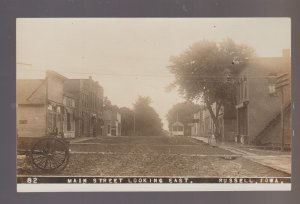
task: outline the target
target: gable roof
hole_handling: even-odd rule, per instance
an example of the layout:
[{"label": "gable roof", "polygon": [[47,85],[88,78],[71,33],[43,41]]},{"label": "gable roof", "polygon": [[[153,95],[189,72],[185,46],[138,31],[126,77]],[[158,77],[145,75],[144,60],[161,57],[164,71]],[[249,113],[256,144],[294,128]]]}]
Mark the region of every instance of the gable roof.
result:
[{"label": "gable roof", "polygon": [[16,83],[16,100],[17,104],[44,104],[45,102],[45,98],[46,94],[45,87],[46,89],[44,82],[46,80],[40,79],[18,79]]},{"label": "gable roof", "polygon": [[184,126],[181,122],[177,121],[176,122],[171,125],[173,126]]}]

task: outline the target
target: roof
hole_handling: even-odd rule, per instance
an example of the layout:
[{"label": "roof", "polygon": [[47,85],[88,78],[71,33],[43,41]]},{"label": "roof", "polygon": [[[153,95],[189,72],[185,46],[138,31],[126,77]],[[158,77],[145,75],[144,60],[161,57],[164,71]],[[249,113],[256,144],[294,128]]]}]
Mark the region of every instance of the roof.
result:
[{"label": "roof", "polygon": [[46,80],[40,79],[18,79],[16,83],[16,96],[17,104],[44,104],[45,100],[45,86],[44,81]]},{"label": "roof", "polygon": [[171,125],[173,126],[184,126],[181,122],[177,121],[176,122]]},{"label": "roof", "polygon": [[75,95],[70,92],[65,91],[64,90],[63,95],[69,98],[71,98],[75,99],[77,97]]},{"label": "roof", "polygon": [[49,77],[54,77],[59,79],[63,81],[67,80],[68,79],[64,76],[56,72],[51,70],[47,70],[46,74],[48,78]]},{"label": "roof", "polygon": [[258,57],[249,62],[250,63],[243,69],[244,71],[247,69],[245,69],[247,66],[248,70],[248,74],[251,75],[256,75],[254,76],[260,75],[265,76],[271,74],[271,73],[278,74],[286,72],[289,73],[291,72],[290,62],[290,58],[278,57]]}]

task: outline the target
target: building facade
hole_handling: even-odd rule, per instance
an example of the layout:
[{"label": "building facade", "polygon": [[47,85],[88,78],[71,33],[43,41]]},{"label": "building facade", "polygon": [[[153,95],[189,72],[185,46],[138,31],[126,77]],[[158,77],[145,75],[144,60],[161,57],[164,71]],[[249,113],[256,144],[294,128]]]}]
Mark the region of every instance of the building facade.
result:
[{"label": "building facade", "polygon": [[[63,76],[53,71],[47,71],[45,79],[39,79],[17,80],[16,100],[17,106],[17,134],[18,138],[37,138],[47,136],[54,133],[62,137],[74,137],[74,125],[75,121],[73,116],[75,108],[74,98],[66,93],[64,93],[64,82],[68,79]],[[68,97],[68,104],[64,102]]]},{"label": "building facade", "polygon": [[184,124],[178,121],[174,122],[171,126],[171,136],[184,136]]},{"label": "building facade", "polygon": [[63,123],[64,130],[63,128],[65,138],[74,138],[75,136],[75,116],[76,110],[75,103],[75,99],[74,95],[70,94],[71,93],[64,92],[63,100],[64,110],[64,125]]},{"label": "building facade", "polygon": [[193,114],[192,119],[192,123],[189,124],[191,128],[191,136],[196,137],[204,137],[204,122],[203,109],[200,109],[199,111]]},{"label": "building facade", "polygon": [[[229,102],[221,106],[219,111],[219,115],[217,116],[219,124],[221,138],[223,142],[233,142],[235,138],[236,124],[236,112],[235,107],[233,102]],[[214,134],[216,129],[215,126],[214,122],[209,112],[206,107],[203,111],[203,133],[204,137],[210,137]],[[216,114],[216,103],[213,103],[212,108],[214,114]]]},{"label": "building facade", "polygon": [[[291,71],[289,50],[283,50],[283,55],[280,57],[256,58],[249,62],[248,66],[241,71],[238,78],[239,82],[237,89],[237,103],[236,107],[237,117],[237,130],[236,141],[241,143],[250,144],[271,144],[280,143],[281,139],[280,132],[280,121],[281,103],[281,93],[270,94],[269,90],[270,80],[270,76],[278,76],[286,72],[290,77]],[[291,94],[290,86],[284,87],[285,127],[285,138],[286,143],[290,144],[290,130],[291,118],[290,114]],[[277,134],[275,131],[277,127]]]},{"label": "building facade", "polygon": [[103,124],[104,126],[103,119],[103,88],[99,85],[97,81],[94,81],[90,76],[89,79],[69,79],[65,82],[64,86],[64,90],[74,95],[76,108],[75,115],[75,131],[76,137],[82,137],[99,136],[103,135]]},{"label": "building facade", "polygon": [[119,112],[112,110],[105,110],[103,114],[104,125],[103,128],[103,135],[106,136],[121,136],[121,115]]}]

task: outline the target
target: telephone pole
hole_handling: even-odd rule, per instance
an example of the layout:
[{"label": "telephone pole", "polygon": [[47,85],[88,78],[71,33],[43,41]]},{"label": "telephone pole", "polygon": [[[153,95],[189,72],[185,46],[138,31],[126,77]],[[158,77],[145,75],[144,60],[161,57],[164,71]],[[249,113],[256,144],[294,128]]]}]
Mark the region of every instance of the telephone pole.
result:
[{"label": "telephone pole", "polygon": [[135,120],[136,122],[135,116],[135,112],[133,112],[133,117],[134,115],[133,120],[134,118],[133,125],[133,133],[135,137],[136,134],[136,129]]}]

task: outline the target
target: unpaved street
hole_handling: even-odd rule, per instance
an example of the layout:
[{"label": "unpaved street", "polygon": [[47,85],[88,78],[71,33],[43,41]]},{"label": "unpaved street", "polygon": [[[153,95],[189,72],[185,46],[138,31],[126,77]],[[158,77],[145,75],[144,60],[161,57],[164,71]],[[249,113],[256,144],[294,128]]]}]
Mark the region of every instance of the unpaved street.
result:
[{"label": "unpaved street", "polygon": [[[256,163],[222,149],[208,145],[192,138],[184,137],[154,137],[106,137],[86,140],[78,143],[72,143],[70,147],[71,153],[69,164],[64,171],[52,175],[81,176],[186,176],[209,177],[271,177],[290,176],[287,174]],[[28,174],[33,175],[45,175],[46,173],[38,171],[35,169],[19,169],[19,174],[24,175]]]}]

